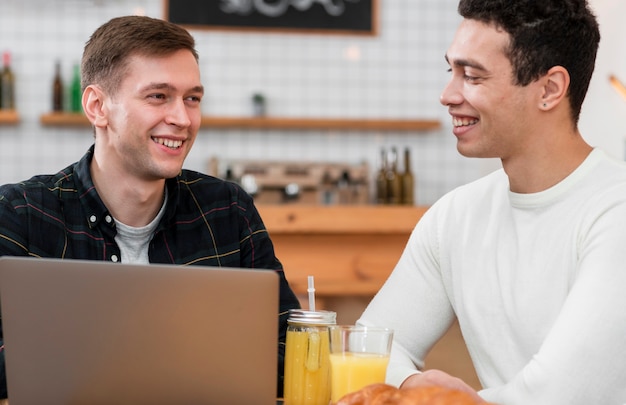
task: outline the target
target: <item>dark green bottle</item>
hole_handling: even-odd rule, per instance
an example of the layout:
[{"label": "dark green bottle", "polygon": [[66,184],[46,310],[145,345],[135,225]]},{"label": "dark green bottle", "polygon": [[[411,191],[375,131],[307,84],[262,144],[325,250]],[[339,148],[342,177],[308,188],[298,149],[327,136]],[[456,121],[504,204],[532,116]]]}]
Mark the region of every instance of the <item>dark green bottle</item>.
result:
[{"label": "dark green bottle", "polygon": [[78,64],[74,64],[73,73],[70,89],[70,110],[73,112],[82,112],[82,94],[81,87],[80,68]]}]

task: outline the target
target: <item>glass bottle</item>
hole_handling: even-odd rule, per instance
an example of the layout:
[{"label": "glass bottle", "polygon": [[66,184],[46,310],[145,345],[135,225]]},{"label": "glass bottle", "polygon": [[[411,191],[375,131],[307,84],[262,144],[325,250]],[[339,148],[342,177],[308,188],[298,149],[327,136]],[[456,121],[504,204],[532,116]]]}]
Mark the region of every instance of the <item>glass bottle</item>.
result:
[{"label": "glass bottle", "polygon": [[387,197],[388,192],[387,181],[387,160],[386,153],[385,149],[381,149],[379,168],[376,178],[376,204],[386,204],[388,200]]},{"label": "glass bottle", "polygon": [[323,175],[321,180],[320,189],[320,201],[322,205],[330,205],[335,204],[336,200],[336,188],[331,175],[327,169]]},{"label": "glass bottle", "polygon": [[298,309],[289,311],[285,356],[284,385],[284,405],[328,405],[330,400],[330,371],[329,348],[329,334],[328,327],[336,324],[336,312],[328,311],[309,311]]},{"label": "glass bottle", "polygon": [[394,147],[392,147],[389,157],[389,166],[387,172],[387,194],[388,198],[387,200],[388,204],[394,204],[392,205],[400,204],[402,196],[401,195],[401,179],[397,169],[398,157],[397,149]]},{"label": "glass bottle", "polygon": [[82,112],[82,93],[81,89],[80,66],[76,63],[73,68],[73,72],[71,84],[70,89],[70,110],[73,112]]},{"label": "glass bottle", "polygon": [[339,204],[353,204],[353,183],[350,177],[350,174],[348,170],[344,170],[341,174],[340,178],[337,182],[337,188],[338,200]]},{"label": "glass bottle", "polygon": [[415,179],[411,167],[410,150],[407,146],[404,151],[404,171],[402,175],[402,205],[414,205],[414,185]]},{"label": "glass bottle", "polygon": [[52,111],[57,112],[63,111],[63,99],[64,87],[61,75],[61,65],[58,60],[55,64],[55,73],[53,81],[52,92]]},{"label": "glass bottle", "polygon": [[14,88],[15,78],[11,66],[11,55],[9,51],[5,51],[3,54],[3,68],[0,77],[1,86],[0,91],[0,108],[7,110],[11,110],[15,109],[15,101]]}]

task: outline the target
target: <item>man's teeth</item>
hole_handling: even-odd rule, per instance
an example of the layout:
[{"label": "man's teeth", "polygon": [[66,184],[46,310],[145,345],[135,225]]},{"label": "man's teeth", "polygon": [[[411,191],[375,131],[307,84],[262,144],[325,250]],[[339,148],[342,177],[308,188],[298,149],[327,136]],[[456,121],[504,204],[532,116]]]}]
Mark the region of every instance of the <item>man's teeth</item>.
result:
[{"label": "man's teeth", "polygon": [[183,141],[181,140],[174,140],[162,138],[152,138],[154,142],[165,146],[174,149],[178,148],[183,145]]},{"label": "man's teeth", "polygon": [[477,123],[478,121],[477,119],[459,118],[453,118],[453,124],[455,127],[466,126],[472,125]]}]

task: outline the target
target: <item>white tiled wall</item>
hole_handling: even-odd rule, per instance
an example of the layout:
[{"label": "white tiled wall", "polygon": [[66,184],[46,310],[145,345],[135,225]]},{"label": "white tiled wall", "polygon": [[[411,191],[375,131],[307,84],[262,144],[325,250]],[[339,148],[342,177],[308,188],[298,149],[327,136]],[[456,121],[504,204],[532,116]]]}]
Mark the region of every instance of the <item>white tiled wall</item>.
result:
[{"label": "white tiled wall", "polygon": [[[268,114],[295,117],[412,118],[441,119],[443,130],[423,134],[310,131],[202,130],[187,161],[186,168],[206,171],[207,161],[212,155],[227,159],[254,158],[360,162],[364,160],[377,167],[380,147],[410,147],[413,153],[413,171],[418,176],[417,199],[418,204],[430,204],[451,188],[475,178],[492,168],[479,161],[461,157],[457,152],[446,111],[437,101],[447,78],[444,55],[459,20],[456,11],[457,0],[380,0],[380,28],[377,36],[318,35],[291,33],[192,31],[197,43],[203,80],[207,93],[202,107],[205,114],[228,115],[251,115],[250,95],[258,90],[268,97]],[[0,126],[0,183],[17,181],[41,172],[55,172],[78,159],[92,142],[91,129],[55,128],[41,127],[38,116],[50,110],[52,79],[55,59],[61,61],[66,82],[70,81],[71,65],[80,59],[84,43],[97,27],[112,17],[139,13],[162,18],[162,0],[0,0],[0,51],[12,51],[17,90],[17,105],[22,121],[16,126]]]}]

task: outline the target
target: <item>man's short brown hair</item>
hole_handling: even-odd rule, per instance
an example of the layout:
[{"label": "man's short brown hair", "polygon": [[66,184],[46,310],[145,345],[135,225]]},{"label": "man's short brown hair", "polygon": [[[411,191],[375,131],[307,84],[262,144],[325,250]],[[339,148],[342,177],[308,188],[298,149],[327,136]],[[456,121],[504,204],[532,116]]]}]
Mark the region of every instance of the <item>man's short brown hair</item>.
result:
[{"label": "man's short brown hair", "polygon": [[188,49],[198,61],[194,38],[183,28],[175,24],[159,19],[143,16],[125,16],[112,19],[98,28],[86,43],[83,54],[81,66],[81,86],[83,90],[91,84],[97,84],[110,94],[114,94],[125,75],[129,58],[134,55],[149,56],[165,56],[180,50]]}]

